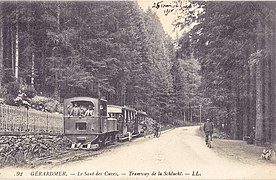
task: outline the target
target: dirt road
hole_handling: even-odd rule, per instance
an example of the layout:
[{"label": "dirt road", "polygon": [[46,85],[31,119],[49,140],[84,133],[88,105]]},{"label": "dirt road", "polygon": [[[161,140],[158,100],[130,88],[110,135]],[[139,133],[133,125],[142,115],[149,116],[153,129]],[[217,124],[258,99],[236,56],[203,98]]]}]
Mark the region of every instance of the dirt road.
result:
[{"label": "dirt road", "polygon": [[[21,169],[7,168],[0,170],[0,177],[11,177],[9,178],[21,177],[26,179],[33,178],[37,179],[42,178],[52,179],[54,177],[64,179],[92,179],[169,179],[257,179],[276,179],[276,167],[271,164],[264,165],[259,164],[253,165],[227,159],[216,154],[213,150],[206,147],[202,138],[195,134],[199,127],[182,127],[162,134],[160,138],[142,138],[134,140],[134,142],[115,148],[103,154],[83,160],[52,167],[51,166],[39,167],[35,169]],[[22,173],[22,176],[18,176],[17,172]]]}]

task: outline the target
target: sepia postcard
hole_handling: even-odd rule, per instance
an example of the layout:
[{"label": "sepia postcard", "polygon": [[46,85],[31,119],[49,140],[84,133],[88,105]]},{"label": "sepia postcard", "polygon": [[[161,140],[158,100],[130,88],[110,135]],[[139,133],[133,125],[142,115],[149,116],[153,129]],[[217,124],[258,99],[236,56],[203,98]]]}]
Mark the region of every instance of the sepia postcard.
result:
[{"label": "sepia postcard", "polygon": [[0,180],[11,179],[160,179],[276,179],[276,27],[276,1],[152,0],[110,1],[103,0],[81,1],[35,1],[0,1]]}]

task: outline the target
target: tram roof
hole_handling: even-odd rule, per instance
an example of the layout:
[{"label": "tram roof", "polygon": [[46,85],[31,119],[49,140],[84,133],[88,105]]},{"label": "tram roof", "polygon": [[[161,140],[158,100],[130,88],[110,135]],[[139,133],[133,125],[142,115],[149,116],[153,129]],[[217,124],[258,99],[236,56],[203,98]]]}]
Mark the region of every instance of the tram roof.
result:
[{"label": "tram roof", "polygon": [[[98,98],[84,97],[71,97],[73,98],[68,98],[64,100],[68,102],[77,101],[98,101]],[[101,100],[103,100],[102,98]]]},{"label": "tram roof", "polygon": [[135,112],[137,111],[133,108],[131,108],[127,106],[123,106],[123,109],[125,109],[129,111],[135,111]]},{"label": "tram roof", "polygon": [[137,111],[138,114],[141,114],[147,116],[147,113],[143,111]]},{"label": "tram roof", "polygon": [[113,105],[107,105],[107,112],[110,113],[122,113],[122,107],[121,106]]},{"label": "tram roof", "polygon": [[125,110],[137,112],[138,111],[133,108],[127,107],[129,106],[125,106],[111,105],[107,105],[108,111],[110,113],[122,113],[123,108]]}]

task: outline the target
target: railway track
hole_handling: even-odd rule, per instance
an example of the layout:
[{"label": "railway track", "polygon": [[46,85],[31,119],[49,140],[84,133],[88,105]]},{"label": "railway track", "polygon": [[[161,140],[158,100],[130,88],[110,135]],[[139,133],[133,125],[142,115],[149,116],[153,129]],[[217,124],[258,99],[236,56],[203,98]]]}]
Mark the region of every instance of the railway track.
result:
[{"label": "railway track", "polygon": [[55,154],[48,156],[47,156],[40,158],[36,158],[28,162],[27,162],[26,166],[29,167],[37,167],[43,165],[47,165],[52,164],[50,165],[55,166],[66,163],[81,160],[90,157],[96,156],[101,154],[112,149],[113,148],[125,144],[125,142],[118,142],[118,143],[111,145],[105,147],[100,149],[95,150],[73,149],[69,149],[65,152]]},{"label": "railway track", "polygon": [[[105,152],[109,151],[113,148],[115,148],[124,145],[132,143],[128,141],[123,141],[125,142],[117,142],[104,147],[99,149],[68,149],[64,152],[58,153],[43,157],[39,158],[32,159],[31,161],[27,162],[26,166],[29,167],[36,167],[44,165],[47,165],[56,166],[70,162],[72,162],[82,160],[91,157],[99,155]],[[170,128],[172,129],[166,129],[160,132],[164,134],[174,129],[175,128]],[[134,140],[135,141],[139,141],[144,139],[143,137],[139,137]],[[153,134],[149,134],[145,137],[151,137],[152,135]]]}]

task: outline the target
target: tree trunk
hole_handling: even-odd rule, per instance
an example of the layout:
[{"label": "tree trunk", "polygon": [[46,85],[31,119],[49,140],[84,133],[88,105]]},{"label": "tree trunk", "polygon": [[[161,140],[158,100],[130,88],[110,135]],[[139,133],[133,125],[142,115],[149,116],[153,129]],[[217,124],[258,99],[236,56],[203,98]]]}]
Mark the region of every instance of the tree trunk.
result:
[{"label": "tree trunk", "polygon": [[250,113],[249,117],[248,134],[247,134],[248,136],[256,125],[256,64],[252,64],[250,67],[250,86],[249,105],[250,103],[249,112]]},{"label": "tree trunk", "polygon": [[10,38],[10,43],[11,47],[10,45],[11,49],[11,63],[12,67],[11,65],[12,68],[12,72],[14,76],[15,70],[15,66],[14,62],[15,64],[14,59],[14,32],[12,27],[11,26],[9,31],[10,31],[11,40]]},{"label": "tree trunk", "polygon": [[[54,95],[56,99],[59,99],[59,72],[57,71],[55,71],[55,80],[54,91]],[[62,33],[60,31],[60,15],[61,13],[60,4],[61,3],[57,2],[57,20],[56,24],[57,22],[57,27],[58,33]],[[58,66],[59,65],[55,66],[58,67]]]},{"label": "tree trunk", "polygon": [[250,111],[250,79],[250,70],[248,62],[246,65],[245,82],[244,80],[246,87],[245,85],[244,92],[243,107],[243,131],[242,136],[247,136],[249,135]]},{"label": "tree trunk", "polygon": [[58,93],[59,95],[58,90],[59,92],[58,85],[58,73],[59,72],[55,71],[55,78],[54,91],[54,96],[57,100],[58,98]]},{"label": "tree trunk", "polygon": [[[241,112],[241,117],[239,121],[239,127],[238,125],[239,133],[238,138],[241,139],[248,134],[248,123],[249,117],[248,119],[249,113],[249,107],[248,98],[249,92],[248,94],[249,73],[248,60],[245,58],[243,60],[243,67],[244,67],[242,71],[242,77],[241,96],[241,103],[240,101],[241,107],[240,106]],[[250,53],[249,50],[248,50],[245,57],[247,57],[248,57]]]},{"label": "tree trunk", "polygon": [[272,110],[271,105],[272,107],[272,102],[271,100],[272,96],[271,81],[272,83],[271,74],[271,46],[272,46],[271,42],[271,38],[272,38],[270,29],[269,26],[268,28],[269,24],[266,24],[265,29],[265,49],[267,53],[267,55],[265,61],[265,68],[264,70],[266,74],[265,78],[265,82],[266,92],[265,97],[266,101],[265,106],[265,137],[265,142],[270,143],[271,141],[271,130],[272,114]]},{"label": "tree trunk", "polygon": [[34,65],[35,67],[34,61],[35,63],[34,58],[35,60],[35,56],[34,52],[32,52],[31,67],[31,86],[34,87],[34,82],[35,78],[34,80],[35,74],[34,69],[35,71]]},{"label": "tree trunk", "polygon": [[121,99],[120,105],[124,106],[125,104],[126,106],[126,83],[123,82],[122,84],[121,91],[121,95],[120,93]]},{"label": "tree trunk", "polygon": [[231,106],[232,115],[231,119],[232,117],[231,124],[231,134],[233,139],[237,139],[238,125],[238,111],[239,103],[240,93],[238,89],[237,91],[233,85],[231,86],[234,87],[232,90],[235,94],[236,96],[232,105]]},{"label": "tree trunk", "polygon": [[58,3],[57,6],[57,24],[58,30],[60,33],[60,17],[61,11],[59,2],[56,3]]},{"label": "tree trunk", "polygon": [[243,127],[243,115],[245,114],[244,110],[244,106],[242,96],[242,91],[239,95],[239,97],[237,97],[237,105],[236,109],[237,107],[236,124],[236,135],[235,139],[241,139]]},{"label": "tree trunk", "polygon": [[2,79],[4,74],[3,69],[3,61],[4,63],[3,58],[3,22],[2,18],[3,14],[2,11],[2,2],[0,2],[0,89],[2,89]]},{"label": "tree trunk", "polygon": [[270,97],[269,80],[270,75],[269,68],[269,59],[265,58],[267,59],[264,59],[264,70],[263,68],[264,74],[264,94],[263,92],[264,96],[264,137],[265,142],[269,142],[269,132],[270,124],[269,126],[270,120],[269,112],[270,102]]},{"label": "tree trunk", "polygon": [[256,66],[256,138],[257,144],[262,144],[263,142],[264,135],[263,132],[263,122],[264,118],[263,114],[264,110],[263,103],[264,103],[263,90],[263,72],[262,74],[263,65],[262,67],[263,62],[261,61],[259,61]]},{"label": "tree trunk", "polygon": [[[2,24],[3,22],[3,32],[2,30],[3,36],[3,68],[5,71],[5,68],[9,68],[11,67],[10,63],[11,55],[11,39],[10,26],[7,22],[2,19],[3,20]],[[14,70],[12,73],[14,74]]]},{"label": "tree trunk", "polygon": [[42,51],[40,65],[40,89],[41,92],[45,92],[46,87],[45,86],[45,81],[46,77],[45,70],[45,54],[46,48],[47,48],[45,44],[46,44],[45,42],[44,45],[41,47],[43,48]]},{"label": "tree trunk", "polygon": [[15,39],[16,37],[15,42],[15,77],[18,82],[18,77],[19,61],[19,34],[18,19],[18,13],[16,16],[17,23],[16,24],[16,35]]},{"label": "tree trunk", "polygon": [[272,40],[271,51],[272,56],[271,59],[271,69],[272,75],[271,73],[272,79],[271,77],[272,83],[272,98],[271,96],[272,104],[272,111],[271,109],[273,119],[272,124],[271,141],[274,146],[276,146],[276,86],[275,79],[276,81],[276,22],[276,6],[275,2],[272,6],[274,10],[274,16],[271,16],[275,18],[274,19],[273,21],[274,23],[272,26],[272,33],[271,42]]},{"label": "tree trunk", "polygon": [[[255,133],[256,144],[259,145],[263,144],[264,138],[264,116],[263,111],[264,113],[264,85],[263,87],[264,74],[263,70],[264,68],[263,66],[264,64],[261,57],[261,59],[258,59],[256,66],[256,135]],[[261,20],[259,20],[257,27],[257,31],[258,35],[257,36],[257,50],[262,49],[262,40],[261,33],[263,33],[261,28]]]}]

